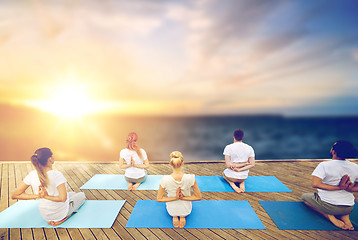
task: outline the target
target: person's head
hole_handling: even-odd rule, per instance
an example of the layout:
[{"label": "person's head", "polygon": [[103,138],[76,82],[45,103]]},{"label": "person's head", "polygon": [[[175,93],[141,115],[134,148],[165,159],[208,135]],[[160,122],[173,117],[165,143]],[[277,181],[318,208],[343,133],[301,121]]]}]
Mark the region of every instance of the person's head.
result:
[{"label": "person's head", "polygon": [[126,141],[127,145],[127,149],[136,151],[139,157],[141,158],[143,157],[139,147],[138,147],[137,143],[138,137],[137,133],[133,132],[132,132],[128,134]]},{"label": "person's head", "polygon": [[236,129],[233,134],[234,139],[237,141],[242,141],[242,140],[244,136],[244,131],[240,129]]},{"label": "person's head", "polygon": [[343,159],[352,158],[356,157],[358,155],[358,151],[354,148],[353,144],[347,141],[343,140],[338,140],[340,141],[335,142],[332,147],[330,152],[333,157],[334,155],[334,154],[339,158]]},{"label": "person's head", "polygon": [[174,168],[178,168],[182,166],[184,162],[182,153],[178,151],[173,151],[170,155],[170,165]]},{"label": "person's head", "polygon": [[48,182],[47,174],[44,170],[44,168],[48,166],[48,163],[50,159],[51,159],[53,155],[52,151],[48,148],[39,148],[41,149],[37,149],[31,158],[31,161],[35,168],[38,174],[39,179],[42,186],[46,187]]}]

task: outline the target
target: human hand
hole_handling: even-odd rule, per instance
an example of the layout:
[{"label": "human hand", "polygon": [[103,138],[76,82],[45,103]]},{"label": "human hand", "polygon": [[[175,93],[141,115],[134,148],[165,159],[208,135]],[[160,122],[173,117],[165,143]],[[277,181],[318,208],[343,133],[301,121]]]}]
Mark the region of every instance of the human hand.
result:
[{"label": "human hand", "polygon": [[179,200],[180,199],[181,189],[180,187],[179,187],[176,192],[176,197],[175,195],[176,200]]},{"label": "human hand", "polygon": [[40,198],[44,198],[49,195],[48,194],[48,193],[45,187],[41,186],[39,186],[39,194],[38,194]]},{"label": "human hand", "polygon": [[134,168],[135,164],[135,163],[133,159],[133,156],[131,156],[130,166],[133,166]]},{"label": "human hand", "polygon": [[[348,175],[344,175],[341,179],[339,185],[337,186],[339,186],[341,190],[345,190],[349,187],[352,188],[353,186],[353,184],[350,180],[349,176]],[[351,184],[352,186],[350,186]]]},{"label": "human hand", "polygon": [[185,197],[180,187],[179,188],[179,199],[181,199],[181,200]]},{"label": "human hand", "polygon": [[350,183],[349,181],[348,186],[345,190],[349,192],[352,192],[352,188],[353,188],[355,184],[351,182]]}]

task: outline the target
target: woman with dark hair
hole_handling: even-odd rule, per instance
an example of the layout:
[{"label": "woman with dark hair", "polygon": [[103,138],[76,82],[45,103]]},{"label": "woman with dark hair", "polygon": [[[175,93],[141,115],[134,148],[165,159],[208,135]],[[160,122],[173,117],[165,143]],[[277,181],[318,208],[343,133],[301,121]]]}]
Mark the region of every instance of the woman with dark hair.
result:
[{"label": "woman with dark hair", "polygon": [[[70,217],[73,212],[77,212],[85,200],[85,194],[82,192],[77,193],[71,192],[67,192],[66,185],[66,180],[62,173],[53,169],[54,159],[52,152],[49,148],[39,148],[30,159],[35,169],[26,176],[21,184],[17,187],[12,195],[12,199],[26,200],[35,199],[39,199],[39,209],[42,216],[48,223],[49,225],[56,226],[62,223]],[[31,184],[34,194],[29,194],[25,193],[26,190]]]},{"label": "woman with dark hair", "polygon": [[354,203],[355,205],[353,192],[358,192],[358,165],[345,159],[349,158],[353,158],[357,156],[358,152],[350,142],[339,140],[332,147],[330,153],[332,157],[331,161],[320,162],[312,174],[312,187],[317,189],[319,193],[306,193],[301,196],[304,203],[327,218],[336,226],[343,229],[354,230],[354,228],[349,218],[349,214],[353,211]]},{"label": "woman with dark hair", "polygon": [[140,184],[146,179],[147,173],[146,169],[149,168],[149,161],[146,154],[145,150],[141,148],[137,145],[138,137],[136,133],[133,132],[128,134],[126,142],[127,142],[127,148],[121,150],[120,155],[119,164],[120,168],[125,169],[125,178],[128,183],[128,190],[133,190],[137,189]]}]

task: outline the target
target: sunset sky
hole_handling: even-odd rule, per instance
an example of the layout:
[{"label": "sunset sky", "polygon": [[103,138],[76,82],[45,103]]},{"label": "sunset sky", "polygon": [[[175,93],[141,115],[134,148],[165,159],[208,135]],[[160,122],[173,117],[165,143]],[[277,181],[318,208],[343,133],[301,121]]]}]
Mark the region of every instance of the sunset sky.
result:
[{"label": "sunset sky", "polygon": [[263,113],[294,115],[358,115],[358,0],[325,1],[233,0],[180,0],[154,1],[142,0],[121,1],[115,0],[87,1],[74,0],[60,1],[23,1],[3,0],[0,5],[0,103],[35,107],[57,115],[70,115],[76,113],[110,112],[124,114],[167,114],[171,115]]}]

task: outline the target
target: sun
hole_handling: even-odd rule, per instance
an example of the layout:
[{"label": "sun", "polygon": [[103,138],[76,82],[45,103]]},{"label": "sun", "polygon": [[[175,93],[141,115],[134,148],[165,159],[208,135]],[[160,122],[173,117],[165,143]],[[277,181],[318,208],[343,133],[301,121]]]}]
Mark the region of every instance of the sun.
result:
[{"label": "sun", "polygon": [[62,118],[78,118],[84,115],[96,112],[97,111],[95,102],[91,100],[87,94],[85,86],[77,84],[64,84],[66,85],[56,86],[50,95],[52,95],[50,99],[45,101],[39,101],[30,103],[30,105],[34,106],[42,110]]}]

